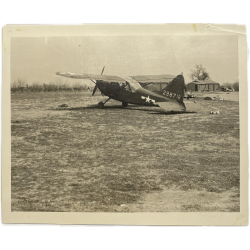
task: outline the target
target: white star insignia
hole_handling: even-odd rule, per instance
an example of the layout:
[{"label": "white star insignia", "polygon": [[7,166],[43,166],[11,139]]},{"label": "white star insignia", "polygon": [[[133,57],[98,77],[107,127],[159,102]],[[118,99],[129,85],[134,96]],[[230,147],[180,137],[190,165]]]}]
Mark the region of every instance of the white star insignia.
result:
[{"label": "white star insignia", "polygon": [[155,100],[151,99],[150,99],[149,95],[148,97],[141,96],[142,99],[145,99],[146,102],[150,103],[150,101],[155,104]]},{"label": "white star insignia", "polygon": [[148,102],[149,103],[151,99],[149,97],[149,96],[145,98],[146,102]]}]

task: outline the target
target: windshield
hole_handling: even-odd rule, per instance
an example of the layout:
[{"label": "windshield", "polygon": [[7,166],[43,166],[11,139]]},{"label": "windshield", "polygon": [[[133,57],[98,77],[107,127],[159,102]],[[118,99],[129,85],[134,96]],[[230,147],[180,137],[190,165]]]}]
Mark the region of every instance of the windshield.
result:
[{"label": "windshield", "polygon": [[120,77],[123,79],[127,82],[129,83],[130,87],[132,92],[134,92],[138,89],[141,88],[141,85],[135,80],[130,77]]}]

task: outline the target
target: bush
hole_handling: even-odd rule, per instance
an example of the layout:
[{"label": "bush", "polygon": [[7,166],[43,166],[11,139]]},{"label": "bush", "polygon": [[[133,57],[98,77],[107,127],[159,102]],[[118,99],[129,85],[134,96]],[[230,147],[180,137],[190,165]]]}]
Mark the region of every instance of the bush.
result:
[{"label": "bush", "polygon": [[225,87],[226,88],[233,88],[235,92],[236,91],[239,91],[239,82],[237,81],[234,83],[229,83],[227,82],[220,86],[221,88]]},{"label": "bush", "polygon": [[73,86],[66,81],[61,80],[63,79],[58,79],[54,82],[44,83],[34,82],[30,85],[28,85],[26,81],[22,78],[18,78],[18,80],[11,83],[11,92],[19,92],[28,91],[37,92],[41,92],[70,91],[85,91],[91,89],[86,85],[84,85],[78,82],[74,83]]},{"label": "bush", "polygon": [[18,91],[22,92],[24,89],[24,88],[28,86],[27,82],[22,78],[18,78],[18,80],[13,82],[12,81],[11,87],[11,91],[14,92]]},{"label": "bush", "polygon": [[239,82],[237,80],[233,85],[233,87],[235,91],[239,91]]},{"label": "bush", "polygon": [[43,85],[39,84],[41,83],[35,82],[34,82],[32,86],[30,86],[29,90],[30,88],[30,90],[35,92],[39,92],[43,91]]},{"label": "bush", "polygon": [[82,91],[87,89],[87,86],[85,85],[83,85],[78,82],[76,83],[74,83],[73,86],[73,90],[76,91]]}]

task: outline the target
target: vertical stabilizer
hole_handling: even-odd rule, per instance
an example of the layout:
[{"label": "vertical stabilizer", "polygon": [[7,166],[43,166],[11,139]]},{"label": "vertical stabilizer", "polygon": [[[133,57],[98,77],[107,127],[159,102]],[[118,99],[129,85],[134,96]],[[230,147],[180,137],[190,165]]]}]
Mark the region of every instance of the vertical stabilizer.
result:
[{"label": "vertical stabilizer", "polygon": [[183,104],[183,101],[185,89],[185,83],[183,75],[178,75],[161,91],[162,96],[163,95],[171,98],[182,104]]}]

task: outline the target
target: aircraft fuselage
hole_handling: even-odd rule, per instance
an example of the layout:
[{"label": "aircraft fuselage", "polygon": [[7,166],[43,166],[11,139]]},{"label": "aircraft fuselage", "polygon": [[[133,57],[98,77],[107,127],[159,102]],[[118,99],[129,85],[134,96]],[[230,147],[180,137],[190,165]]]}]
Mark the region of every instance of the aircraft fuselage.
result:
[{"label": "aircraft fuselage", "polygon": [[159,95],[155,93],[152,96],[152,92],[149,91],[145,89],[141,88],[134,92],[131,90],[129,85],[128,85],[124,87],[124,83],[115,82],[97,81],[96,83],[100,91],[105,95],[109,97],[118,101],[134,104],[150,106],[159,106],[155,103],[166,101],[167,98],[164,98],[164,96]]}]

